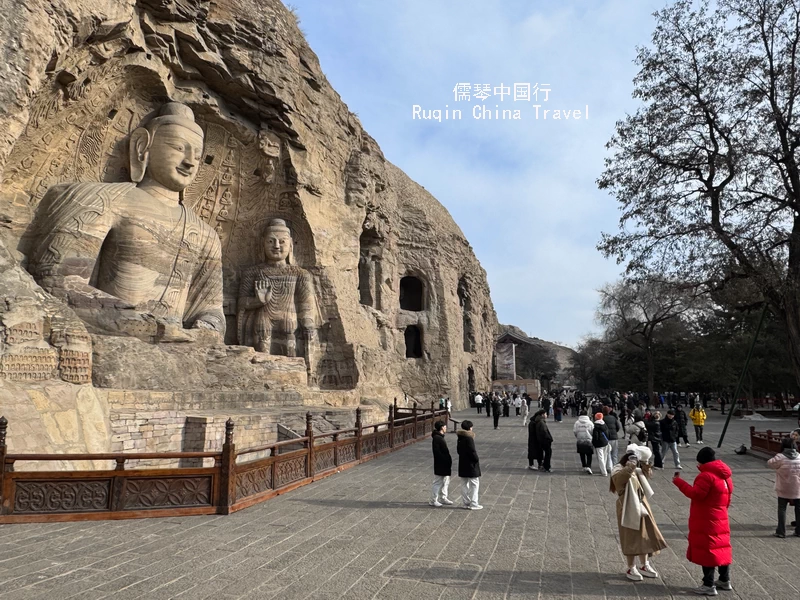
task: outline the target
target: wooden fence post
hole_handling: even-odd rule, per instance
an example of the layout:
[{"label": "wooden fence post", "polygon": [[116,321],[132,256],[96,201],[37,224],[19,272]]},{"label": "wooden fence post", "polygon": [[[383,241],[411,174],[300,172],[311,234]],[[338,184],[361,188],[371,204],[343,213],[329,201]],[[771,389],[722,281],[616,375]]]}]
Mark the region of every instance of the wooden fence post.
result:
[{"label": "wooden fence post", "polygon": [[[394,446],[394,406],[389,406],[389,421],[390,443],[390,448]],[[396,398],[395,401],[396,404]]]},{"label": "wooden fence post", "polygon": [[418,413],[417,404],[413,404],[415,405],[412,407],[413,429],[413,439],[417,439],[417,433]]},{"label": "wooden fence post", "polygon": [[315,472],[314,457],[314,440],[312,419],[313,419],[311,412],[306,412],[306,427],[305,436],[308,438],[307,443],[308,452],[307,453],[307,477],[313,477]]},{"label": "wooden fence post", "polygon": [[0,416],[0,514],[5,514],[6,510],[3,494],[4,494],[4,483],[6,466],[5,463],[5,458],[7,453],[6,440],[8,421],[4,416]]},{"label": "wooden fence post", "polygon": [[356,410],[356,419],[355,423],[356,433],[356,460],[360,461],[362,453],[362,414],[361,409],[359,406]]},{"label": "wooden fence post", "polygon": [[236,461],[236,454],[234,440],[234,421],[230,417],[225,424],[225,436],[222,451],[222,460],[220,468],[220,504],[218,508],[218,514],[230,514],[231,508],[236,503],[236,469],[235,465]]}]

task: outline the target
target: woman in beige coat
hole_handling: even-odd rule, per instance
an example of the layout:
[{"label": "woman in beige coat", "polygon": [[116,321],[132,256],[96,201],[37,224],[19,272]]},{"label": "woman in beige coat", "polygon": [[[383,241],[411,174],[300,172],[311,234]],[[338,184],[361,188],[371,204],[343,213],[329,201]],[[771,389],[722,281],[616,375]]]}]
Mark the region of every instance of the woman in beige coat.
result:
[{"label": "woman in beige coat", "polygon": [[[650,465],[644,464],[640,467],[635,453],[629,451],[621,457],[620,462],[611,470],[610,491],[617,494],[616,509],[621,549],[627,560],[626,578],[635,581],[641,581],[644,577],[655,578],[659,575],[649,563],[649,557],[659,553],[663,549],[667,547],[665,540],[657,526],[648,499],[653,493],[647,481],[652,471]],[[637,570],[635,561],[638,555],[640,564]]]}]

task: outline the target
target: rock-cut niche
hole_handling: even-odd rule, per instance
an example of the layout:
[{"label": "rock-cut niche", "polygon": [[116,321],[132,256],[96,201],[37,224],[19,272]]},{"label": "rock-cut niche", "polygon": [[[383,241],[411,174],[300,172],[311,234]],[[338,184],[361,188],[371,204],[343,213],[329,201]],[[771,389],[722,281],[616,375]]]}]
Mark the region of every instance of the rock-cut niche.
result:
[{"label": "rock-cut niche", "polygon": [[421,358],[423,355],[423,347],[422,332],[419,326],[415,325],[410,325],[406,327],[404,334],[405,340],[406,358]]},{"label": "rock-cut niche", "polygon": [[411,311],[418,312],[424,310],[424,284],[420,278],[413,276],[404,276],[400,282],[400,293],[399,297],[401,309]]},{"label": "rock-cut niche", "polygon": [[383,278],[382,259],[382,241],[378,233],[373,229],[365,229],[360,237],[359,282],[359,289],[360,303],[382,311],[382,303],[381,282]]},{"label": "rock-cut niche", "polygon": [[474,352],[476,343],[474,328],[472,318],[472,303],[470,297],[466,281],[463,277],[459,280],[457,292],[462,313],[463,333],[463,348],[465,352]]}]

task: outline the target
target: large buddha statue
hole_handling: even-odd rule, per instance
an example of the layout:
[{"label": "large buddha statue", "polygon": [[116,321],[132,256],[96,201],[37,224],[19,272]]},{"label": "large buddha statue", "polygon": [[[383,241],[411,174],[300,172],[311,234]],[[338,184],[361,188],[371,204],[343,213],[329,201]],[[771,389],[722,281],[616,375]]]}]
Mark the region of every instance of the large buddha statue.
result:
[{"label": "large buddha statue", "polygon": [[265,248],[266,262],[243,271],[238,295],[237,324],[240,344],[255,347],[256,351],[293,357],[297,355],[297,332],[301,333],[305,340],[306,359],[310,369],[312,360],[312,341],[316,338],[317,324],[317,308],[312,276],[309,272],[293,264],[293,243],[290,230],[283,219],[272,219],[266,229]]},{"label": "large buddha statue", "polygon": [[190,108],[180,103],[167,103],[157,116],[131,134],[129,145],[132,183],[80,183],[53,186],[45,195],[34,225],[35,240],[29,263],[29,270],[44,289],[68,302],[87,324],[101,330],[152,338],[151,326],[160,331],[169,330],[180,337],[183,328],[202,328],[224,333],[225,323],[222,307],[221,245],[218,234],[183,203],[182,193],[197,175],[202,156],[204,136]]}]

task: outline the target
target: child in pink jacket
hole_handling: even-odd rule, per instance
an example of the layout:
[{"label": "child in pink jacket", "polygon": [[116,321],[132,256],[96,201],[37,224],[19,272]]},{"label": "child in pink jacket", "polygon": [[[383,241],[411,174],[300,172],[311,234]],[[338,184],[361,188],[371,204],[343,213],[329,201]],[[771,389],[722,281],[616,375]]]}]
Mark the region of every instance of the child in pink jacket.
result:
[{"label": "child in pink jacket", "polygon": [[800,537],[800,453],[796,450],[794,440],[785,437],[782,441],[782,452],[768,461],[768,466],[776,471],[775,491],[778,497],[778,526],[774,536],[780,538],[785,538],[786,507],[790,502],[794,504],[795,516],[795,529],[794,536]]}]

